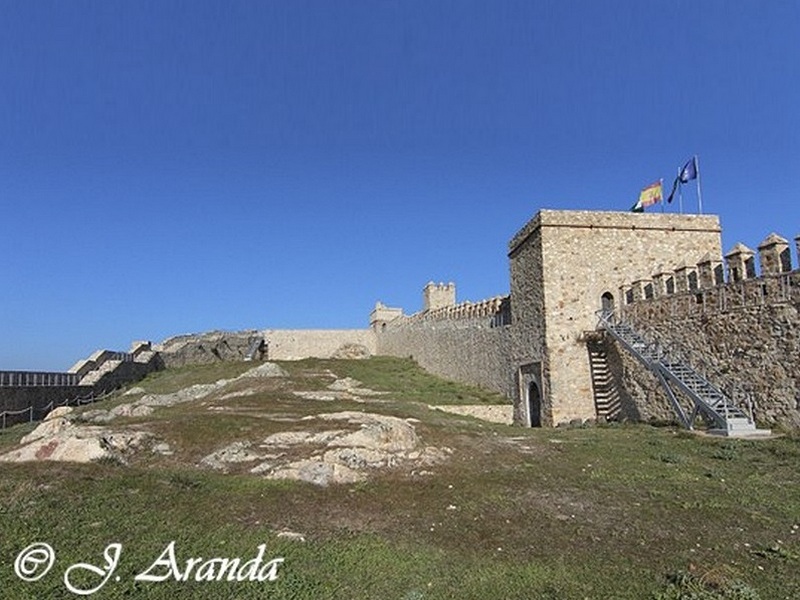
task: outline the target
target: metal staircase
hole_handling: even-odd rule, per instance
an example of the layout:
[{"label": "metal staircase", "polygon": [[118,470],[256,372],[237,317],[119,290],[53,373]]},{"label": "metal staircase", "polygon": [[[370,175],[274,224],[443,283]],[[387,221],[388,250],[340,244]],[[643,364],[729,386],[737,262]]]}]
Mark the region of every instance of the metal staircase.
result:
[{"label": "metal staircase", "polygon": [[[770,430],[758,429],[753,418],[750,403],[736,402],[695,369],[686,361],[679,358],[656,341],[648,341],[630,325],[616,319],[613,313],[601,310],[598,314],[600,328],[607,332],[641,363],[653,372],[665,390],[675,412],[682,425],[691,430],[698,414],[714,425],[709,433],[731,436],[761,436],[771,434]],[[677,399],[673,386],[693,402],[694,408],[688,416]]]}]

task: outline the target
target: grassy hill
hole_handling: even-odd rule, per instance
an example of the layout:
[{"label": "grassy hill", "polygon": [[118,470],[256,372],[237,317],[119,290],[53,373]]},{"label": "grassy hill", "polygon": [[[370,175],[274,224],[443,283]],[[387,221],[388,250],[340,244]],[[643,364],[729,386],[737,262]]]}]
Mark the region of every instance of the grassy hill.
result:
[{"label": "grassy hill", "polygon": [[[669,429],[639,425],[534,430],[485,422],[430,409],[429,404],[500,404],[501,397],[432,377],[405,360],[375,358],[365,361],[304,361],[280,364],[290,376],[260,381],[256,390],[237,382],[208,398],[159,409],[150,416],[121,418],[114,423],[148,430],[171,448],[171,453],[138,452],[124,465],[117,461],[82,464],[43,462],[0,465],[0,588],[3,598],[70,598],[64,573],[79,562],[99,567],[117,564],[93,598],[386,599],[408,600],[513,598],[556,599],[800,598],[800,442],[792,436],[756,442],[715,439]],[[256,442],[277,432],[310,427],[307,417],[336,411],[365,411],[410,419],[424,444],[451,451],[445,461],[422,468],[405,465],[372,470],[366,481],[325,487],[294,481],[266,479],[235,465],[226,472],[201,467],[201,458],[234,441]],[[253,363],[224,363],[156,373],[142,382],[134,395],[171,393],[190,385],[237,377]],[[240,566],[257,557],[261,544],[261,565],[273,560],[275,581],[194,581],[196,575],[210,579],[232,565],[211,558],[241,558]],[[354,377],[365,387],[386,393],[367,399],[311,400],[294,395],[297,390],[325,390],[335,378]],[[44,541],[56,551],[52,569],[36,581],[25,581],[16,573],[27,567],[40,574],[45,565],[20,558],[24,548]],[[185,574],[187,560],[196,559],[187,581],[136,581],[137,574],[176,575],[167,564],[171,541],[178,573]],[[86,590],[100,585],[106,575],[78,567],[68,572],[70,586]],[[15,427],[0,436],[0,453],[13,449],[32,426]],[[127,401],[121,393],[105,406]]]}]

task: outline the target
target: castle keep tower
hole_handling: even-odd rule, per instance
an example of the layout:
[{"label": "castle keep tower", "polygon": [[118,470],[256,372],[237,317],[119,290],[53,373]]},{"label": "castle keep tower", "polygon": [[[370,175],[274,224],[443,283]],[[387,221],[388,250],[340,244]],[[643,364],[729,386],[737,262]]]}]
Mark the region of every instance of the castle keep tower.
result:
[{"label": "castle keep tower", "polygon": [[[560,211],[542,210],[514,236],[509,245],[513,331],[512,366],[516,383],[514,416],[524,425],[552,425],[577,419],[590,419],[595,417],[590,367],[584,333],[596,329],[598,310],[618,307],[627,300],[620,297],[620,288],[627,282],[640,282],[631,295],[655,295],[662,274],[711,258],[715,268],[717,261],[712,257],[721,257],[721,230],[717,216],[581,211]],[[698,288],[697,273],[686,268],[685,281],[677,282],[679,287]],[[648,274],[656,275],[657,285],[641,279]]]}]

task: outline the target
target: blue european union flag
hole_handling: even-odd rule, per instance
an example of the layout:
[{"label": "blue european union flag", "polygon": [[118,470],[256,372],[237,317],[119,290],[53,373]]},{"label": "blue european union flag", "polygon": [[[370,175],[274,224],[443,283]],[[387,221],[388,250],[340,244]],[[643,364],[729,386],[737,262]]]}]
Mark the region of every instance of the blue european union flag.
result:
[{"label": "blue european union flag", "polygon": [[692,157],[682,168],[679,175],[679,179],[681,183],[686,183],[691,180],[697,179],[698,175],[698,169],[696,157]]}]

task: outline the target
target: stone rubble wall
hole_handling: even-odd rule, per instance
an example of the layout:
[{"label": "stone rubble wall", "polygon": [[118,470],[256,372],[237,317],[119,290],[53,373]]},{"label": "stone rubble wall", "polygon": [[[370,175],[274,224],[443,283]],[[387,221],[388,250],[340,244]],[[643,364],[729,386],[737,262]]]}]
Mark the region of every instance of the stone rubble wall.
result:
[{"label": "stone rubble wall", "polygon": [[256,330],[247,330],[236,332],[215,331],[198,334],[189,334],[172,337],[155,346],[154,350],[158,352],[165,368],[173,368],[197,364],[207,364],[223,361],[237,361],[244,360],[253,341],[263,336],[263,332]]},{"label": "stone rubble wall", "polygon": [[[762,278],[732,283],[714,289],[638,301],[624,307],[624,318],[655,339],[674,344],[676,351],[682,352],[689,362],[707,373],[709,379],[731,393],[748,393],[752,395],[755,416],[758,421],[773,426],[800,427],[800,288],[800,270],[787,276]],[[788,296],[778,294],[781,279],[789,282]],[[746,299],[740,303],[724,302],[724,298]],[[748,290],[765,290],[768,294],[748,294]]]},{"label": "stone rubble wall", "polygon": [[[618,344],[610,340],[606,343],[608,367],[613,379],[618,383],[617,389],[619,393],[620,411],[613,420],[658,423],[672,423],[679,426],[677,417],[665,392],[653,373]],[[688,400],[678,394],[677,399],[687,414],[691,414],[693,408]]]}]

